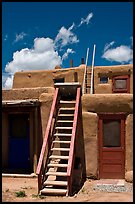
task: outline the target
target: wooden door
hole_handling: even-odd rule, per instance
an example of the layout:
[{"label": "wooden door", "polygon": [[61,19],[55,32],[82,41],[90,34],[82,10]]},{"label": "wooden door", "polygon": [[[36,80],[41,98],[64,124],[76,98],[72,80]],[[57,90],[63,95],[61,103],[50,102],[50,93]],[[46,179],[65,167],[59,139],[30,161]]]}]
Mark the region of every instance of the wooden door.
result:
[{"label": "wooden door", "polygon": [[101,114],[103,115],[99,115],[99,161],[99,178],[104,178],[113,179],[113,178],[117,179],[121,179],[125,177],[125,118],[124,114]]},{"label": "wooden door", "polygon": [[29,128],[30,130],[29,123],[29,115],[28,113],[22,114],[9,114],[9,168],[12,169],[29,169],[30,167],[30,133]]}]

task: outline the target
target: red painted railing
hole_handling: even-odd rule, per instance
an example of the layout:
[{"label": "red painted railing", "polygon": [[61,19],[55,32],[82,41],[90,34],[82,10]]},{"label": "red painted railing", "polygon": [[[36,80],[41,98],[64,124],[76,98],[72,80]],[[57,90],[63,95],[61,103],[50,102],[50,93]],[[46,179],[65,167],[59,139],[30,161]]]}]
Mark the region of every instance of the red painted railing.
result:
[{"label": "red painted railing", "polygon": [[[51,134],[50,136],[50,134],[51,132],[53,119],[56,115],[55,116],[56,112],[58,97],[58,93],[59,89],[57,87],[54,94],[54,96],[53,101],[51,109],[49,118],[45,134],[42,147],[39,159],[36,173],[38,176],[38,193],[42,188],[42,179],[43,175],[42,175],[44,170],[43,167],[44,158],[47,146],[49,143]],[[47,162],[47,159],[46,160]]]},{"label": "red painted railing", "polygon": [[77,89],[76,102],[74,116],[73,127],[72,131],[72,135],[70,147],[69,156],[67,171],[68,188],[68,194],[69,196],[72,192],[72,175],[73,171],[74,157],[74,153],[75,143],[77,128],[77,124],[79,112],[80,99],[81,95],[81,89],[80,87],[78,88]]}]

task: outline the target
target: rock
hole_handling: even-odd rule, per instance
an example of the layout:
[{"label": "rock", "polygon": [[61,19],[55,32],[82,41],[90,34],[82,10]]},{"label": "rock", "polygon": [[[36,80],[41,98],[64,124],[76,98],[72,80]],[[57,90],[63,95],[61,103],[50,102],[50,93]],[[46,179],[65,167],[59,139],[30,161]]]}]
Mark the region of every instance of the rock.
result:
[{"label": "rock", "polygon": [[127,171],[125,174],[125,180],[128,182],[133,183],[133,171]]}]

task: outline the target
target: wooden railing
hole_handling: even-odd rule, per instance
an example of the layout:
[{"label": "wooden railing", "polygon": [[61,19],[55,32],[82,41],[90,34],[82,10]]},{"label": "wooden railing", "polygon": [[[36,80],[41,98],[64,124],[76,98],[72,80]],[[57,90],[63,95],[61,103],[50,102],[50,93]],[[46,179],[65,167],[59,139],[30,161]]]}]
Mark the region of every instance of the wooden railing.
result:
[{"label": "wooden railing", "polygon": [[70,147],[69,156],[67,171],[67,175],[68,187],[68,195],[71,195],[72,191],[72,177],[73,173],[74,161],[74,154],[75,144],[76,136],[77,128],[77,124],[79,112],[80,99],[81,95],[81,89],[80,87],[78,88],[77,89],[76,102],[74,116],[73,124],[72,135]]},{"label": "wooden railing", "polygon": [[[58,97],[58,94],[59,90],[60,89],[56,88],[54,95],[53,101],[51,109],[49,118],[47,126],[45,133],[45,134],[42,147],[38,163],[37,168],[36,174],[38,175],[38,193],[42,188],[42,180],[44,175],[43,174],[44,169],[45,171],[45,166],[43,166],[44,158],[47,147],[47,146],[50,142],[50,139],[52,127],[53,118],[57,117],[56,116]],[[47,163],[47,158],[46,161]]]}]

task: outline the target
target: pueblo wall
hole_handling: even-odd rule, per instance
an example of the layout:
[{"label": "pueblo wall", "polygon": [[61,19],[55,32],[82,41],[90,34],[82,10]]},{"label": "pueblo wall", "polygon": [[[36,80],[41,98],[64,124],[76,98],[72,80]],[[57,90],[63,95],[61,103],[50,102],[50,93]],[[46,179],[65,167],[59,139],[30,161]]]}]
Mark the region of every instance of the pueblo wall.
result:
[{"label": "pueblo wall", "polygon": [[133,111],[133,95],[131,94],[105,94],[96,94],[90,95],[85,93],[82,97],[82,108],[83,124],[84,140],[84,144],[86,163],[86,173],[87,177],[97,178],[98,164],[98,113],[115,113],[122,112],[126,114],[126,118],[125,125],[126,125],[125,132],[125,173],[128,171],[132,171],[133,169],[133,137],[133,119],[132,115]]},{"label": "pueblo wall", "polygon": [[[130,77],[130,93],[133,93],[133,64],[129,64],[129,65],[110,66],[95,66],[94,69],[94,93],[97,94],[107,94],[112,93],[112,78],[115,76],[129,75]],[[108,83],[104,84],[101,84],[100,81],[100,77],[104,77],[102,76],[108,77]]]},{"label": "pueblo wall", "polygon": [[64,82],[80,82],[82,85],[84,74],[84,69],[85,65],[80,65],[79,67],[69,68],[64,68],[49,70],[37,70],[17,72],[15,73],[13,83],[13,88],[25,88],[42,87],[54,87],[54,79],[63,78],[64,78]]},{"label": "pueblo wall", "polygon": [[36,88],[22,88],[14,89],[6,90],[2,90],[2,100],[19,100],[34,99],[39,99],[40,95],[43,93],[52,93],[54,92],[54,88],[52,87],[38,87]]}]

